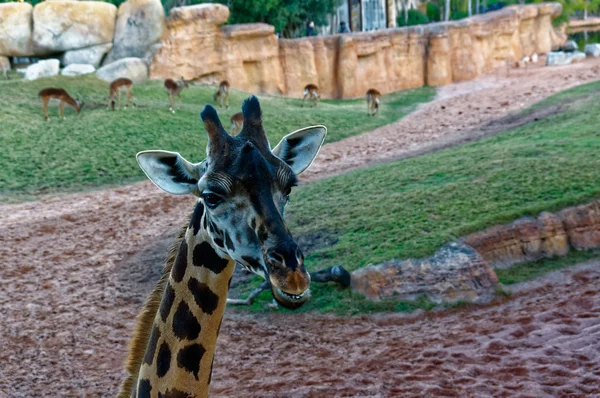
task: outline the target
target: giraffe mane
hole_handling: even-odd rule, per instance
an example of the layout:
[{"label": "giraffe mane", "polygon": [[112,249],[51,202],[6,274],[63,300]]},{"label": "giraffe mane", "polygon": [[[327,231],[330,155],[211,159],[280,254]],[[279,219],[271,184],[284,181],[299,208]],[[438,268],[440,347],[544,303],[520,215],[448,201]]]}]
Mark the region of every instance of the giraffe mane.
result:
[{"label": "giraffe mane", "polygon": [[159,309],[163,294],[167,283],[179,248],[187,230],[189,221],[181,229],[168,251],[162,275],[145,302],[142,310],[138,316],[137,321],[132,340],[129,346],[129,352],[125,364],[128,375],[126,379],[122,382],[118,398],[130,398],[142,364],[143,359],[148,343],[154,320]]}]

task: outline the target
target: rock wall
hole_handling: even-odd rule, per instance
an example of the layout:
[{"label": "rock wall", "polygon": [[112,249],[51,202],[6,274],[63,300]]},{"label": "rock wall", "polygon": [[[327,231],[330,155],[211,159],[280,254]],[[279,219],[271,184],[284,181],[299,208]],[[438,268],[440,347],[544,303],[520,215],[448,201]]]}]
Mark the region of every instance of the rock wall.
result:
[{"label": "rock wall", "polygon": [[273,26],[262,24],[223,25],[229,18],[229,8],[220,4],[204,4],[172,9],[165,20],[160,0],[128,0],[117,9],[109,3],[90,1],[57,1],[39,3],[34,7],[25,3],[0,3],[0,56],[45,56],[89,49],[85,54],[80,52],[62,57],[63,61],[72,58],[90,58],[95,65],[109,51],[102,65],[133,56],[149,63],[149,78],[158,79],[178,77],[209,83],[227,79],[233,87],[247,91],[294,96],[300,96],[306,83],[317,84],[324,98],[360,98],[371,87],[384,93],[426,85],[436,86],[474,78],[509,60],[515,61],[526,55],[547,52],[562,43],[564,36],[552,29],[551,20],[561,12],[560,3],[545,3],[523,6],[516,6],[462,20],[403,28],[393,28],[370,32],[288,40],[276,38]]},{"label": "rock wall", "polygon": [[[300,96],[305,85],[311,83],[317,84],[324,98],[353,98],[362,96],[370,88],[376,88],[384,93],[426,85],[444,85],[455,81],[470,80],[505,63],[507,58],[513,61],[534,53],[544,53],[561,44],[565,37],[554,31],[550,21],[562,11],[559,3],[544,3],[533,5],[508,7],[500,11],[479,15],[469,19],[412,27],[388,29],[374,32],[294,39],[276,39],[271,27],[259,24],[219,27],[223,20],[214,16],[222,14],[215,5],[203,5],[203,12],[183,21],[179,15],[199,6],[174,9],[167,20],[167,31],[162,40],[162,48],[151,61],[151,78],[161,78],[181,75],[189,79],[211,82],[226,79],[237,89],[295,96]],[[188,48],[192,42],[196,48],[204,43],[202,60],[191,56]]]},{"label": "rock wall", "polygon": [[532,261],[564,255],[572,248],[578,250],[596,248],[600,247],[600,201],[595,201],[588,204],[567,208],[557,213],[542,212],[537,218],[523,218],[507,225],[495,226],[480,232],[469,235],[463,239],[464,243],[474,248],[488,262],[495,268],[505,268],[519,262]]},{"label": "rock wall", "polygon": [[393,260],[377,265],[370,265],[352,272],[352,289],[372,300],[389,299],[414,299],[424,295],[436,302],[449,302],[464,301],[477,302],[486,301],[493,296],[499,279],[492,268],[505,268],[517,263],[565,255],[571,249],[579,250],[600,248],[600,199],[588,204],[567,208],[557,213],[543,212],[536,218],[529,217],[520,219],[506,225],[495,226],[467,236],[460,241],[446,245],[431,257],[423,259]]}]

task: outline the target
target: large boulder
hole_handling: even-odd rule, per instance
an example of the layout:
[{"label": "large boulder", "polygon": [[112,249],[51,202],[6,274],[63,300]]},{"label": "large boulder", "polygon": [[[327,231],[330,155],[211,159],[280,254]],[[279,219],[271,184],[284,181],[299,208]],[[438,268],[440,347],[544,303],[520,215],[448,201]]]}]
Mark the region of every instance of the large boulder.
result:
[{"label": "large boulder", "polygon": [[371,265],[352,272],[352,288],[372,300],[376,300],[392,298],[397,299],[415,299],[425,295],[431,300],[437,302],[453,302],[460,301],[483,302],[493,297],[498,280],[495,272],[489,265],[473,248],[461,243],[451,243],[438,250],[432,257],[423,259],[393,260],[375,266]]},{"label": "large boulder", "polygon": [[94,66],[89,64],[71,64],[64,68],[61,72],[61,74],[67,76],[78,76],[92,73],[96,70]]},{"label": "large boulder", "polygon": [[104,66],[116,60],[129,57],[146,58],[150,58],[151,54],[148,53],[154,43],[159,41],[165,28],[165,19],[163,6],[159,0],[129,0],[120,5],[117,16],[114,39],[114,46],[104,61]]},{"label": "large boulder", "polygon": [[71,50],[64,53],[61,59],[61,63],[66,66],[72,64],[89,64],[97,68],[99,67],[103,57],[113,47],[113,43],[106,43],[75,50]]},{"label": "large boulder", "polygon": [[600,44],[596,43],[592,43],[594,44],[586,44],[584,48],[584,53],[588,56],[595,57],[599,57],[600,55]]},{"label": "large boulder", "polygon": [[25,56],[32,55],[31,44],[30,46],[32,31],[32,12],[33,8],[31,4],[27,3],[10,2],[10,3],[0,3],[0,55],[9,56]]},{"label": "large boulder", "polygon": [[112,42],[115,28],[116,7],[110,3],[90,1],[55,1],[39,3],[33,10],[33,47],[37,54],[60,52]]},{"label": "large boulder", "polygon": [[45,77],[56,76],[59,72],[59,67],[60,63],[58,59],[50,59],[46,60],[43,60],[29,66],[25,69],[25,73],[24,78],[27,80],[33,80]]},{"label": "large boulder", "polygon": [[546,61],[546,66],[561,66],[583,61],[586,57],[585,53],[577,51],[573,52],[565,52],[559,51],[561,52],[552,52],[548,53]]},{"label": "large boulder", "polygon": [[97,76],[104,81],[111,82],[119,78],[129,78],[136,84],[145,82],[148,78],[148,65],[144,60],[137,58],[123,58],[99,69],[96,73]]}]

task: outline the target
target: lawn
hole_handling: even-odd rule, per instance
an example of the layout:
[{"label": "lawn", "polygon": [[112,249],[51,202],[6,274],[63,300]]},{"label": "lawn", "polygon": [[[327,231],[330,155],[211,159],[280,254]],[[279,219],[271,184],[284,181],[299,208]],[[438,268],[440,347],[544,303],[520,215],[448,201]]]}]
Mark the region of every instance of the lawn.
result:
[{"label": "lawn", "polygon": [[[597,111],[597,104],[600,100],[600,81],[557,94],[558,99],[568,105],[562,112],[490,138],[427,155],[356,171],[296,188],[286,213],[291,231],[301,237],[319,236],[331,244],[309,246],[306,260],[310,269],[320,269],[339,264],[350,270],[391,259],[428,256],[444,244],[466,234],[527,215],[535,215],[544,210],[554,210],[600,197],[600,115]],[[347,290],[313,283],[313,298],[302,310],[314,309],[344,313],[419,308],[427,308],[432,305],[425,300],[421,303],[386,302],[370,303]],[[547,106],[557,103],[557,98],[550,98],[535,107]],[[528,277],[526,272],[516,277],[523,281]]]},{"label": "lawn", "polygon": [[[13,201],[34,198],[42,193],[80,190],[103,185],[116,185],[145,179],[135,160],[135,153],[145,149],[162,149],[178,151],[190,160],[199,161],[205,157],[206,135],[199,118],[199,112],[206,103],[213,103],[212,97],[215,87],[197,84],[183,91],[184,106],[174,116],[168,110],[168,98],[161,81],[153,81],[133,87],[139,108],[112,112],[107,109],[108,84],[91,75],[75,78],[60,76],[28,82],[17,80],[13,72],[9,81],[0,80],[0,130],[0,146],[4,153],[0,160],[0,199]],[[325,124],[329,130],[327,142],[332,142],[364,132],[399,119],[415,108],[417,104],[431,100],[436,89],[425,87],[384,96],[381,114],[376,117],[367,117],[365,100],[337,101],[322,101],[317,108],[300,107],[301,100],[259,95],[262,104],[265,128],[273,145],[286,134],[296,129],[315,124]],[[63,87],[74,97],[83,95],[85,106],[79,116],[72,108],[66,110],[67,121],[57,119],[58,109],[56,105],[49,106],[50,122],[44,122],[38,91],[46,87]],[[230,96],[230,110],[219,109],[223,124],[228,128],[230,115],[240,111],[241,103],[250,94],[233,90]]]}]

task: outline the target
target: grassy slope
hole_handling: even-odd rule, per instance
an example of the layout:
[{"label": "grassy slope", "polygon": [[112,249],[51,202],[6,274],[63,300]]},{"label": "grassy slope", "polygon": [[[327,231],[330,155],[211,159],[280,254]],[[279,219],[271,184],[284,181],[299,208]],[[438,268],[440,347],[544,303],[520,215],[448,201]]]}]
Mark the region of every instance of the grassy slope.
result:
[{"label": "grassy slope", "polygon": [[[23,199],[43,192],[79,190],[104,184],[119,184],[144,178],[135,161],[135,153],[145,149],[166,149],[180,152],[190,160],[199,161],[205,156],[206,135],[199,119],[199,112],[206,103],[211,103],[214,87],[194,86],[183,92],[184,107],[174,115],[168,112],[168,99],[161,82],[151,82],[134,87],[139,109],[114,112],[107,110],[108,84],[92,76],[73,78],[60,76],[29,82],[14,80],[0,81],[0,127],[0,147],[4,150],[0,161],[0,198]],[[374,118],[367,118],[365,100],[341,101],[322,101],[316,109],[300,108],[300,100],[275,97],[260,97],[263,106],[265,127],[273,146],[288,132],[313,124],[325,124],[329,129],[328,142],[336,141],[397,120],[412,110],[418,103],[430,100],[436,92],[431,88],[421,88],[388,95],[383,98],[382,114]],[[61,121],[56,117],[58,110],[56,105],[50,105],[51,122],[44,122],[38,92],[43,87],[63,87],[73,95],[82,94],[87,104],[79,116],[70,108],[66,111],[67,121]],[[224,124],[227,128],[231,114],[240,111],[241,104],[247,93],[235,91],[230,96],[230,110],[219,110]]]},{"label": "grassy slope", "polygon": [[[567,91],[542,103],[536,107],[557,103],[557,99],[571,104],[564,112],[488,139],[424,156],[395,162],[327,179],[297,188],[287,211],[290,228],[295,235],[328,234],[337,237],[337,243],[317,250],[307,256],[307,263],[313,270],[339,264],[353,270],[371,263],[376,264],[392,258],[419,257],[429,255],[442,245],[465,234],[496,224],[506,222],[524,215],[534,215],[543,210],[554,210],[600,196],[600,134],[597,104],[600,99],[600,81]],[[313,298],[304,308],[343,313],[380,310],[395,310],[408,308],[406,303],[391,302],[369,303],[350,292],[313,284]],[[427,307],[432,304],[425,301],[417,306]]]}]

